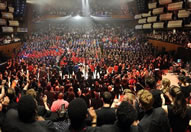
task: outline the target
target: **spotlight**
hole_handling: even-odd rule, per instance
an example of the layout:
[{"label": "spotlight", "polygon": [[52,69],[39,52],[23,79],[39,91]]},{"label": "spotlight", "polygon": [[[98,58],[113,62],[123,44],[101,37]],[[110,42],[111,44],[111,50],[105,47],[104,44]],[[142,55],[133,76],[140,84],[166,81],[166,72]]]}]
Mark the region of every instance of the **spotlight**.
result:
[{"label": "spotlight", "polygon": [[80,15],[78,15],[73,18],[77,20],[78,20],[82,18]]},{"label": "spotlight", "polygon": [[173,34],[176,34],[176,29],[173,29]]}]

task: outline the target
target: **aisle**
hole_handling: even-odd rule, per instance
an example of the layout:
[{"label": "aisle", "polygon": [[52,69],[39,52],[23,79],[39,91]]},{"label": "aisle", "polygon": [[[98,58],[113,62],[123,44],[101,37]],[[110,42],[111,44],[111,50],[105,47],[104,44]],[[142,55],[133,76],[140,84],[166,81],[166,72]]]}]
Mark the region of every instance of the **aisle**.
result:
[{"label": "aisle", "polygon": [[178,76],[176,74],[172,73],[165,73],[167,74],[162,76],[163,79],[166,78],[170,80],[171,81],[171,85],[179,86],[178,85]]},{"label": "aisle", "polygon": [[[168,73],[166,70],[166,74],[162,76],[163,79],[166,78],[170,80],[171,81],[171,85],[179,86],[178,85],[178,75],[174,73]],[[88,77],[88,73],[84,71],[86,70],[84,69],[86,68],[81,68],[82,73],[83,71],[83,75],[87,80]],[[93,77],[95,80],[96,77],[95,72]],[[100,78],[98,73],[98,80]],[[84,67],[84,65],[82,66]],[[87,68],[88,68],[88,67],[87,66]]]}]

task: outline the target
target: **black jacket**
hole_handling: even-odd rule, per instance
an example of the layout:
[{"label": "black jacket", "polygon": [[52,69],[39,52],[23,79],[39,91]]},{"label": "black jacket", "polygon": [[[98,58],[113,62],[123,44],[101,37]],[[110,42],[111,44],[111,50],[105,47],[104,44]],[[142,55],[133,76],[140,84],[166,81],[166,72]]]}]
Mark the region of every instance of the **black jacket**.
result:
[{"label": "black jacket", "polygon": [[115,109],[113,108],[107,107],[103,107],[101,108],[96,111],[97,117],[97,126],[108,125],[114,124],[115,120],[116,120]]},{"label": "black jacket", "polygon": [[170,132],[170,128],[169,121],[167,115],[164,110],[160,107],[158,108],[152,109],[148,111],[145,112],[144,116],[140,121],[139,125],[138,125],[143,131],[144,132]]},{"label": "black jacket", "polygon": [[57,131],[54,126],[53,123],[54,122],[48,121],[37,121],[30,123],[25,123],[19,120],[18,115],[18,111],[14,109],[10,109],[6,114],[6,116],[2,127],[2,131],[5,132],[57,132]]},{"label": "black jacket", "polygon": [[131,126],[128,131],[128,129],[123,129],[119,127],[118,126],[116,122],[114,125],[103,125],[100,129],[99,131],[102,132],[142,132],[140,128],[136,126]]}]

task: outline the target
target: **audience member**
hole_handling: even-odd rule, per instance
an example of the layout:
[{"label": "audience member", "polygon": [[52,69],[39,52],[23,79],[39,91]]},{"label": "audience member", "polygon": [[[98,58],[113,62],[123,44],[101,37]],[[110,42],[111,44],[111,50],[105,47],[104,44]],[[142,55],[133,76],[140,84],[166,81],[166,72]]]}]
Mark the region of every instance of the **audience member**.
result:
[{"label": "audience member", "polygon": [[56,112],[61,109],[61,107],[63,104],[65,108],[68,108],[69,103],[63,99],[63,93],[59,93],[58,95],[58,99],[52,103],[51,110],[52,112]]},{"label": "audience member", "polygon": [[109,131],[110,132],[122,132],[126,131],[131,132],[141,132],[137,126],[134,126],[134,122],[136,124],[135,120],[136,122],[137,114],[135,109],[134,109],[132,105],[127,102],[122,102],[118,108],[117,111],[116,115],[117,119],[117,121],[113,124],[115,125],[104,125],[101,127],[101,131],[105,132]]},{"label": "audience member", "polygon": [[152,94],[147,90],[140,90],[138,93],[138,97],[139,103],[144,110],[145,112],[143,117],[140,121],[138,125],[142,130],[144,132],[153,132],[151,131],[160,132],[170,132],[170,127],[169,123],[168,118],[165,112],[161,107],[157,108],[153,108],[154,99]]},{"label": "audience member", "polygon": [[175,86],[171,86],[169,92],[172,99],[172,103],[171,105],[167,105],[163,106],[163,108],[168,115],[169,120],[170,124],[171,127],[173,132],[178,132],[183,131],[181,132],[186,132],[189,122],[191,118],[191,108],[187,106],[185,98],[183,93],[179,87]]},{"label": "audience member", "polygon": [[33,98],[33,97],[29,95],[27,96],[23,96],[20,100],[18,104],[18,110],[12,109],[11,109],[7,112],[5,120],[3,124],[2,130],[5,132],[27,132],[25,131],[31,132],[35,132],[33,131],[40,132],[56,132],[56,130],[52,122],[43,121],[45,120],[43,118],[38,116],[37,113],[37,103]]},{"label": "audience member", "polygon": [[102,97],[103,99],[103,107],[102,107],[96,111],[97,119],[97,126],[101,126],[105,124],[105,125],[108,124],[112,124],[114,123],[116,119],[115,114],[115,109],[110,107],[112,102],[112,97],[111,93],[107,92],[104,92]]}]

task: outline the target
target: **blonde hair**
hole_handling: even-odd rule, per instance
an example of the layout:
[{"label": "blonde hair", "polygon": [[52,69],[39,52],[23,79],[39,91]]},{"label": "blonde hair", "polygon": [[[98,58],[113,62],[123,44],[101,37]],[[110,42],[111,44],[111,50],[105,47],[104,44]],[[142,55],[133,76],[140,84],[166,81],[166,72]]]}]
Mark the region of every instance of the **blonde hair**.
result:
[{"label": "blonde hair", "polygon": [[134,94],[130,93],[126,93],[123,98],[123,101],[126,101],[133,105],[133,101],[137,98],[136,97]]},{"label": "blonde hair", "polygon": [[123,94],[124,95],[126,95],[127,93],[131,93],[133,92],[129,89],[124,89]]},{"label": "blonde hair", "polygon": [[8,88],[7,93],[10,94],[15,94],[15,90],[12,88]]},{"label": "blonde hair", "polygon": [[29,89],[28,91],[27,89],[26,95],[30,95],[31,96],[35,99],[37,95],[36,91],[33,89]]},{"label": "blonde hair", "polygon": [[163,93],[169,92],[170,84],[171,86],[171,81],[169,79],[165,78],[162,80],[162,89]]},{"label": "blonde hair", "polygon": [[152,93],[147,90],[140,90],[137,94],[137,95],[139,99],[140,104],[142,105],[143,109],[148,110],[152,108],[153,102],[154,102]]}]

